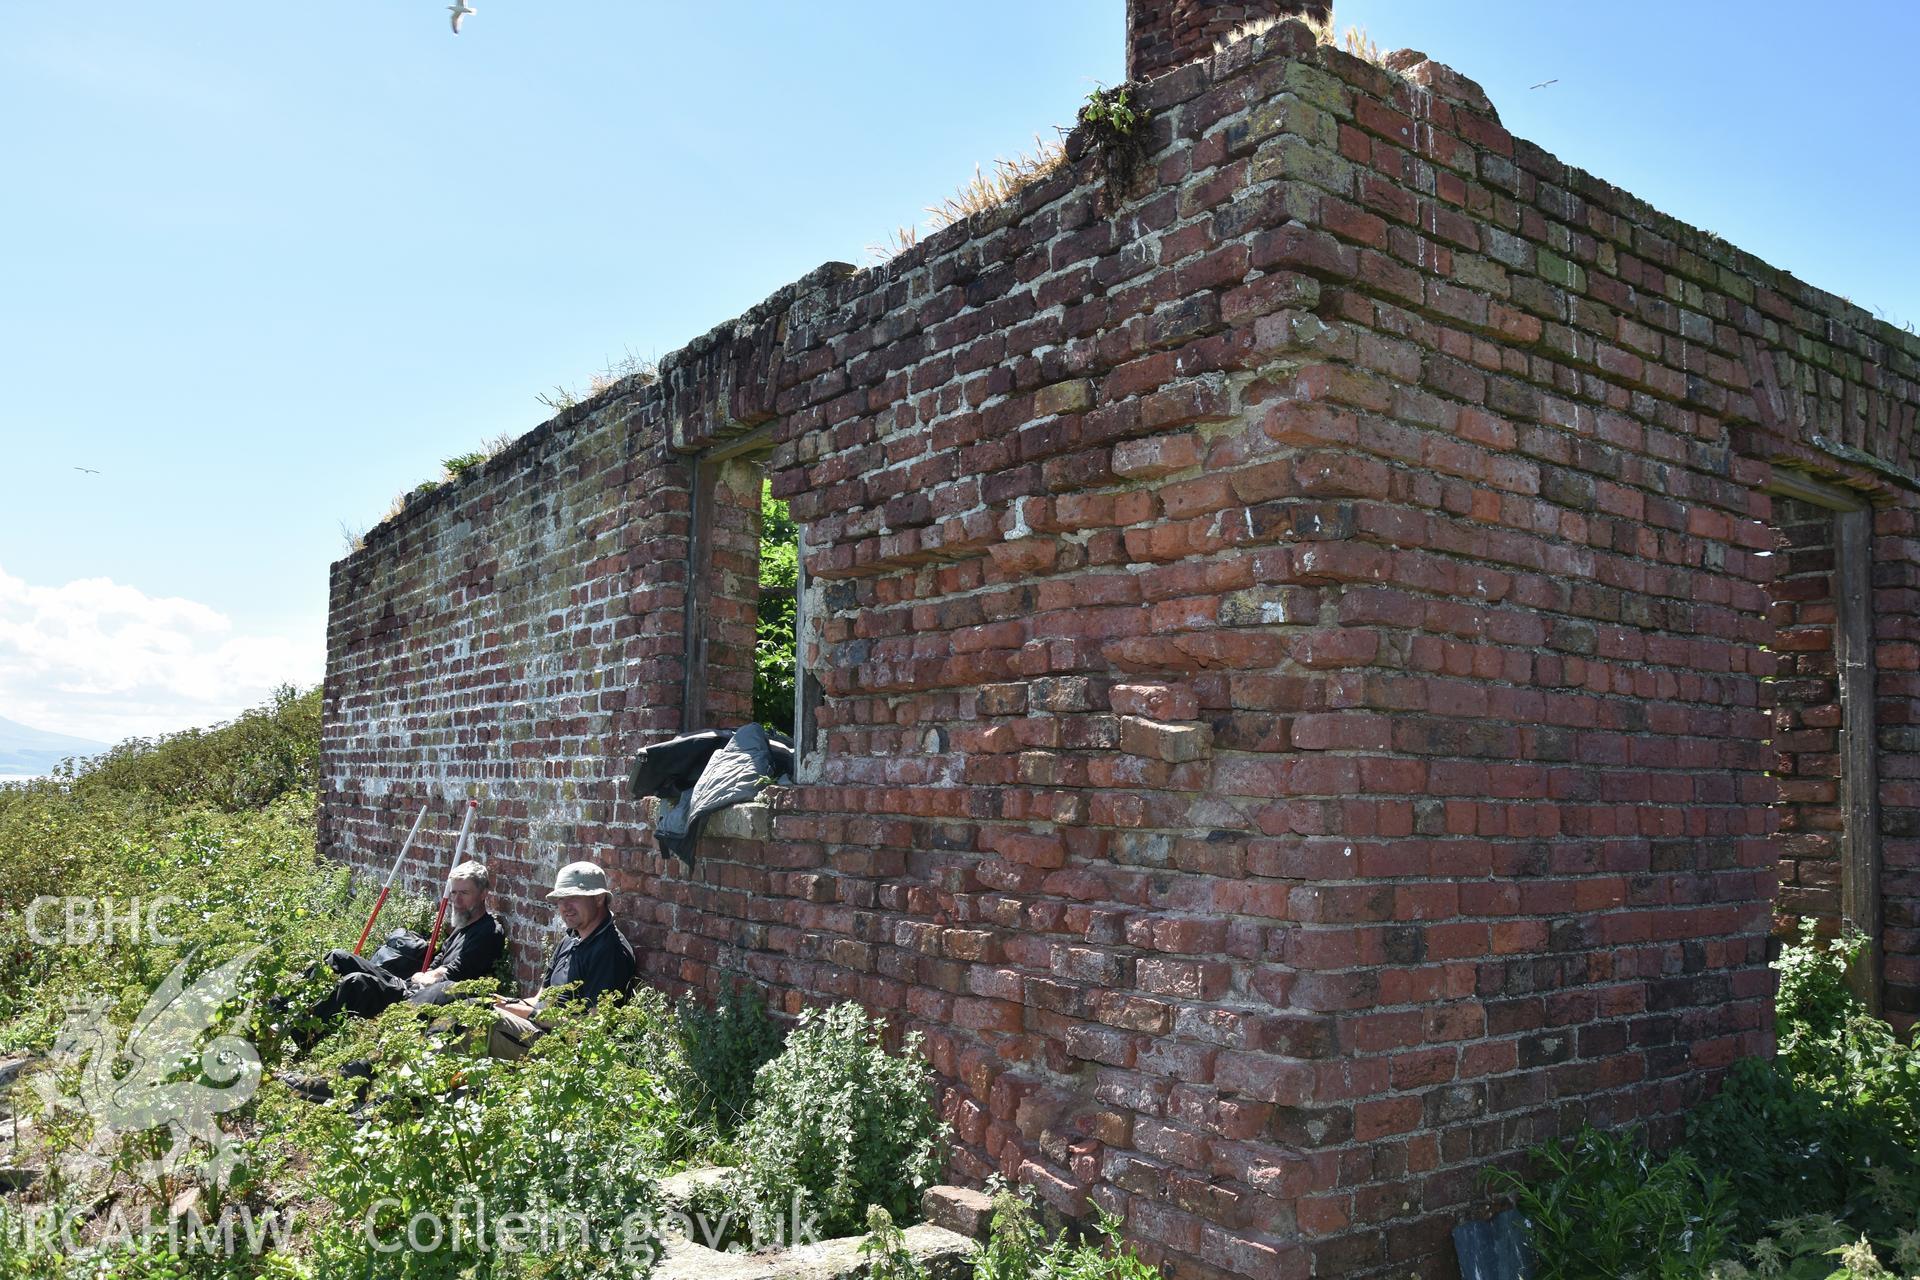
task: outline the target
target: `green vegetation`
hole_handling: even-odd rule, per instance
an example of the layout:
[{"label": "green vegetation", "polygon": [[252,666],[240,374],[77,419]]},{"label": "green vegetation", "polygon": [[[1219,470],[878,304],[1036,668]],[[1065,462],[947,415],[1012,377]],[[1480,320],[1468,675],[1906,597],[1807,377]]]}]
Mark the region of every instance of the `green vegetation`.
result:
[{"label": "green vegetation", "polygon": [[1121,1220],[1098,1208],[1091,1232],[1077,1243],[1064,1233],[1050,1242],[1037,1217],[1031,1188],[1015,1192],[996,1180],[992,1186],[994,1211],[987,1240],[973,1254],[974,1280],[1157,1280],[1159,1272],[1139,1258],[1120,1236]]},{"label": "green vegetation", "polygon": [[1541,1263],[1538,1280],[1613,1280],[1621,1276],[1739,1280],[1750,1276],[1813,1280],[1895,1280],[1920,1274],[1920,1048],[1864,1009],[1845,984],[1862,944],[1856,937],[1820,944],[1808,924],[1779,960],[1778,1057],[1735,1064],[1717,1097],[1694,1112],[1682,1147],[1663,1158],[1650,1154],[1634,1132],[1612,1137],[1585,1130],[1567,1144],[1535,1148],[1536,1177],[1492,1176],[1530,1218]]},{"label": "green vegetation", "polygon": [[769,728],[790,736],[794,729],[798,560],[798,532],[785,503],[772,497],[770,482],[762,480],[759,589],[757,609],[754,686],[754,719]]},{"label": "green vegetation", "polygon": [[1079,123],[1089,127],[1101,139],[1131,137],[1140,129],[1146,118],[1145,114],[1133,104],[1130,86],[1123,85],[1115,88],[1099,87],[1090,92],[1078,115]]},{"label": "green vegetation", "polygon": [[302,693],[283,685],[265,706],[244,712],[232,722],[207,730],[192,729],[152,739],[131,738],[90,761],[72,765],[63,772],[76,796],[136,795],[176,809],[205,805],[231,814],[265,809],[283,797],[317,790],[321,696],[319,688]]},{"label": "green vegetation", "polygon": [[917,1037],[910,1037],[902,1056],[888,1055],[883,1044],[884,1024],[849,1004],[803,1014],[783,1053],[756,1073],[749,1116],[740,1134],[741,1162],[732,1187],[757,1220],[776,1222],[792,1214],[797,1200],[803,1212],[817,1215],[821,1234],[832,1237],[861,1231],[869,1204],[881,1206],[899,1223],[917,1220],[921,1194],[942,1167],[944,1126],[933,1110],[931,1070],[918,1053]]},{"label": "green vegetation", "polygon": [[878,1205],[868,1207],[865,1226],[867,1237],[860,1247],[859,1253],[868,1260],[867,1280],[925,1280],[926,1270],[913,1255],[900,1228],[886,1209]]},{"label": "green vegetation", "polygon": [[1103,165],[1107,204],[1116,209],[1125,199],[1137,172],[1147,156],[1147,139],[1151,118],[1147,111],[1134,100],[1132,86],[1123,85],[1113,88],[1095,88],[1077,114],[1077,123],[1088,130]]},{"label": "green vegetation", "polygon": [[771,1019],[758,989],[741,982],[710,1009],[693,1002],[679,1008],[680,1051],[688,1070],[683,1086],[691,1096],[691,1118],[696,1125],[710,1126],[721,1140],[732,1139],[749,1112],[755,1079],[760,1068],[780,1054],[784,1044],[781,1030]]},{"label": "green vegetation", "polygon": [[[320,1225],[313,1247],[321,1274],[437,1277],[580,1277],[621,1274],[658,1248],[659,1179],[697,1151],[700,1144],[673,1092],[674,1019],[664,997],[651,993],[631,1003],[608,1000],[590,1013],[569,1017],[519,1061],[503,1062],[458,1051],[468,1037],[484,1036],[489,1013],[478,1004],[455,1004],[429,1027],[402,1006],[379,1019],[354,1048],[379,1065],[363,1105],[341,1097],[319,1108],[292,1107],[295,1141],[314,1161],[313,1187],[336,1208]],[[496,1240],[480,1230],[460,1239],[450,1229],[431,1247],[388,1252],[385,1246],[405,1239],[409,1220],[422,1213],[446,1224],[478,1205],[508,1206],[537,1223],[565,1223],[539,1253],[494,1256]]]},{"label": "green vegetation", "polygon": [[[104,991],[121,1026],[130,1022],[169,970],[190,958],[196,974],[254,947],[264,947],[241,995],[260,1002],[299,982],[296,973],[338,938],[338,921],[364,914],[371,897],[354,894],[344,870],[316,858],[313,845],[319,694],[282,689],[270,703],[218,728],[126,742],[93,761],[66,765],[55,778],[0,787],[0,1053],[48,1048],[71,1000]],[[256,1011],[248,1032],[265,1051],[276,1047],[281,1029]],[[47,945],[34,939],[53,932],[76,945]],[[77,913],[44,895],[76,898]],[[138,929],[127,920],[137,901],[142,915]]]},{"label": "green vegetation", "polygon": [[1028,1280],[1043,1269],[1047,1247],[1046,1234],[1035,1213],[1031,1192],[1017,1193],[1000,1181],[991,1186],[993,1213],[987,1238],[976,1250],[974,1261],[975,1280]]},{"label": "green vegetation", "polygon": [[[44,1070],[15,1085],[9,1099],[28,1137],[3,1162],[42,1169],[41,1181],[0,1201],[0,1274],[30,1280],[94,1278],[230,1280],[304,1275],[276,1255],[185,1258],[151,1240],[107,1242],[82,1260],[31,1236],[32,1221],[72,1223],[76,1239],[88,1244],[104,1222],[140,1223],[143,1210],[165,1227],[167,1206],[200,1177],[211,1147],[165,1128],[119,1133],[96,1123],[104,1088],[117,1103],[143,1076],[101,1076],[116,1049],[163,1081],[195,1083],[211,1070],[195,1046],[184,1070],[171,1070],[129,1032],[176,968],[187,984],[236,960],[242,970],[221,1030],[245,1042],[269,1070],[282,1057],[286,1029],[267,1002],[288,991],[301,1001],[305,968],[322,949],[339,944],[343,921],[364,918],[372,895],[355,891],[344,871],[315,857],[313,842],[319,694],[280,690],[270,703],[218,728],[127,742],[93,761],[70,763],[50,779],[0,786],[0,1056],[55,1051]],[[273,1160],[272,1144],[252,1141],[257,1103],[219,1117],[223,1136],[238,1137],[230,1178],[209,1181],[201,1203],[206,1211],[241,1202],[264,1208],[262,1177]],[[88,1024],[74,1021],[82,1000],[98,1000],[113,1037],[76,1061]],[[177,1143],[191,1142],[195,1161],[149,1167]],[[420,912],[423,904],[402,904],[393,919]]]},{"label": "green vegetation", "polygon": [[451,481],[463,478],[467,473],[484,465],[492,455],[482,451],[473,451],[445,459],[442,464],[445,472]]},{"label": "green vegetation", "polygon": [[[288,1032],[329,980],[305,976],[316,956],[355,937],[373,896],[313,851],[319,694],[282,690],[268,704],[217,728],[128,743],[43,781],[0,786],[0,1056],[42,1054],[4,1097],[0,1128],[0,1164],[36,1170],[32,1183],[0,1195],[0,1277],[24,1280],[546,1280],[638,1275],[660,1244],[661,1179],[681,1169],[718,1162],[744,1166],[713,1206],[738,1220],[769,1219],[780,1196],[820,1210],[823,1231],[860,1231],[874,1205],[886,1223],[914,1221],[921,1191],[937,1173],[944,1127],[934,1113],[929,1069],[911,1038],[899,1057],[883,1050],[884,1024],[849,1005],[806,1015],[788,1044],[756,989],[741,984],[711,1008],[649,992],[555,1012],[556,1027],[521,1061],[497,1062],[471,1052],[490,1016],[481,1002],[459,1002],[426,1015],[404,1002],[374,1021],[344,1023],[302,1056]],[[235,1094],[205,1129],[114,1127],[97,1104],[135,1084],[112,1054],[141,1055],[131,1030],[177,965],[183,986],[222,972],[241,976],[207,1010],[215,1021],[177,1056],[150,1063],[142,1087],[216,1092],[235,1077],[210,1055],[209,1039],[258,1064],[259,1089]],[[104,1041],[77,1034],[70,1003],[99,999],[110,1024]],[[289,1068],[334,1084],[331,1101],[303,1102],[288,1088]],[[108,917],[45,909],[47,893],[107,900]],[[195,1233],[235,1215],[238,1249],[201,1247]],[[390,902],[387,924],[424,926],[429,903]],[[555,1233],[515,1252],[500,1242],[522,1226]],[[887,1258],[914,1266],[890,1228]],[[132,901],[164,906],[129,924]],[[484,1226],[479,1205],[514,1219]],[[489,978],[463,987],[473,996],[498,988]],[[250,1244],[247,1223],[274,1224]]]},{"label": "green vegetation", "polygon": [[1650,1280],[1703,1280],[1727,1246],[1730,1214],[1728,1189],[1724,1179],[1703,1177],[1697,1163],[1684,1151],[1661,1160],[1646,1149],[1637,1130],[1614,1136],[1586,1127],[1567,1144],[1545,1146],[1534,1151],[1540,1166],[1530,1178],[1499,1170],[1492,1177],[1494,1187],[1515,1194],[1529,1218],[1533,1243],[1543,1259],[1541,1279],[1645,1275]]}]

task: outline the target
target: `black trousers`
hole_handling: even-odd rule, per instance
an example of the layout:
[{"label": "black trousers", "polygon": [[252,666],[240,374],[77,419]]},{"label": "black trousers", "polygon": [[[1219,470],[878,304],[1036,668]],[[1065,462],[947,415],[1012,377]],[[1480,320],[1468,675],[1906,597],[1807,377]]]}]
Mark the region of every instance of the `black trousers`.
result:
[{"label": "black trousers", "polygon": [[408,996],[408,983],[364,958],[344,950],[329,951],[322,962],[338,976],[334,990],[314,1007],[311,1015],[323,1023],[329,1023],[343,1013],[369,1020]]},{"label": "black trousers", "polygon": [[452,1002],[450,988],[453,984],[449,981],[441,981],[422,987],[410,989],[405,998],[416,1005],[443,1006]]}]

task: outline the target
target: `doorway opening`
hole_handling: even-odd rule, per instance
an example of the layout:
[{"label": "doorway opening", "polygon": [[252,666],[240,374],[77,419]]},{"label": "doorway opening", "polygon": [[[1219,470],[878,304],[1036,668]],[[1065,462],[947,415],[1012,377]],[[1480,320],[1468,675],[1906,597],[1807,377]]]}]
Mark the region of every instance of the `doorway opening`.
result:
[{"label": "doorway opening", "polygon": [[1775,573],[1771,591],[1777,671],[1771,682],[1774,766],[1780,785],[1780,882],[1775,919],[1776,934],[1796,934],[1799,919],[1811,918],[1825,938],[1851,927],[1865,936],[1866,945],[1853,975],[1855,988],[1875,1013],[1881,1012],[1881,862],[1878,823],[1872,587],[1872,510],[1852,492],[1791,472],[1777,470],[1772,484]]}]

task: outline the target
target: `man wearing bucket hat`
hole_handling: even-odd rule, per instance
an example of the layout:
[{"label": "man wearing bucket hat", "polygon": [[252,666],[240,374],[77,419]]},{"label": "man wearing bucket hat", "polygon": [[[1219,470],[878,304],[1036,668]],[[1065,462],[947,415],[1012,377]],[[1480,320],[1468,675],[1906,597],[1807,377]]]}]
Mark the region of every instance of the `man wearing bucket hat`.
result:
[{"label": "man wearing bucket hat", "polygon": [[570,934],[556,951],[539,993],[524,1000],[495,999],[496,1021],[489,1034],[488,1053],[495,1058],[511,1059],[523,1056],[533,1041],[546,1031],[538,1018],[549,991],[575,983],[568,998],[584,1001],[590,1008],[606,992],[628,993],[637,971],[632,947],[619,930],[610,913],[610,892],[605,871],[593,862],[581,861],[560,868],[548,899],[554,902]]}]

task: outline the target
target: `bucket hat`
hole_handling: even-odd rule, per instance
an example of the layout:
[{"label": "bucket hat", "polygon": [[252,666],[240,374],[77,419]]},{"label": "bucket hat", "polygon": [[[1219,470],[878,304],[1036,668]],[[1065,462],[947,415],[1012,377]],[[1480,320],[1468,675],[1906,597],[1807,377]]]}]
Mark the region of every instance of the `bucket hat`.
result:
[{"label": "bucket hat", "polygon": [[563,866],[557,873],[553,889],[545,897],[550,900],[572,897],[606,895],[610,893],[605,871],[596,864],[588,861],[580,861]]}]

